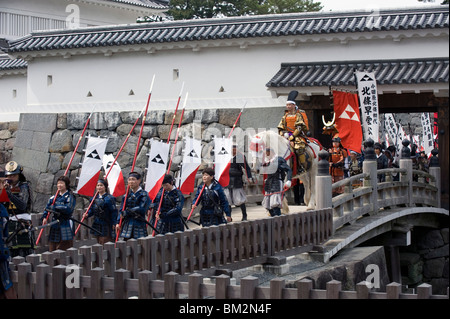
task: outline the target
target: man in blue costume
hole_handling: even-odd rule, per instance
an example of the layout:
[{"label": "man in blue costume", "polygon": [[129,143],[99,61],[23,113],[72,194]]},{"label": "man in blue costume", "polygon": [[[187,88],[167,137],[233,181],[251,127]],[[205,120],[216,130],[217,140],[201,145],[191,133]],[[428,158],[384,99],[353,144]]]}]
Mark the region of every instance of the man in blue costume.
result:
[{"label": "man in blue costume", "polygon": [[123,218],[119,237],[125,240],[132,238],[139,238],[148,236],[147,230],[147,226],[145,218],[147,212],[150,206],[151,202],[147,192],[141,188],[141,184],[142,176],[137,172],[130,172],[128,179],[128,183],[129,189],[128,193],[122,202],[120,214]]},{"label": "man in blue costume", "polygon": [[56,199],[54,199],[55,195],[49,198],[42,219],[45,219],[50,212],[52,215],[52,221],[57,221],[59,222],[50,226],[49,239],[49,251],[60,250],[65,250],[72,247],[74,234],[73,224],[71,220],[74,209],[75,208],[76,200],[74,195],[70,188],[70,179],[66,176],[60,176],[57,180],[57,187],[58,191]]},{"label": "man in blue costume", "polygon": [[[182,193],[174,184],[174,180],[172,176],[166,173],[163,180],[161,189],[158,193],[152,205],[154,213],[158,210],[161,200],[162,195],[162,201],[159,214],[157,217],[159,220],[157,225],[157,229],[161,235],[169,232],[184,231],[185,227],[184,226],[182,211],[184,203],[184,197]],[[150,224],[154,225],[154,219]]]},{"label": "man in blue costume", "polygon": [[[223,188],[214,177],[215,173],[214,168],[206,168],[202,174],[203,183],[199,185],[196,194],[193,199],[193,203],[197,203],[197,198],[201,196],[199,201],[202,205],[200,212],[200,222],[203,227],[222,224],[232,221],[230,207]],[[194,204],[192,208],[196,208]],[[225,220],[224,214],[227,216]],[[203,189],[204,184],[205,188]]]}]

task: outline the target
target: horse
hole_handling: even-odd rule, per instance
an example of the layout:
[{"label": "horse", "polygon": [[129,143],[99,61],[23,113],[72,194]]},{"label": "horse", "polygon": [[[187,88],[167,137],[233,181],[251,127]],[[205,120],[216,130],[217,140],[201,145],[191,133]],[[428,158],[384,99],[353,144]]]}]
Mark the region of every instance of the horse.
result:
[{"label": "horse", "polygon": [[258,169],[264,159],[266,146],[272,148],[277,154],[285,159],[293,169],[293,179],[298,178],[302,181],[305,190],[304,197],[305,204],[307,205],[307,210],[312,210],[316,208],[315,193],[315,178],[317,174],[318,163],[319,159],[318,155],[319,151],[323,148],[319,141],[310,137],[307,138],[307,145],[305,151],[308,164],[306,170],[301,173],[298,173],[294,164],[293,157],[296,154],[292,151],[288,140],[274,131],[269,130],[258,133],[251,138],[249,148],[252,155],[252,159],[251,164],[255,170]]}]

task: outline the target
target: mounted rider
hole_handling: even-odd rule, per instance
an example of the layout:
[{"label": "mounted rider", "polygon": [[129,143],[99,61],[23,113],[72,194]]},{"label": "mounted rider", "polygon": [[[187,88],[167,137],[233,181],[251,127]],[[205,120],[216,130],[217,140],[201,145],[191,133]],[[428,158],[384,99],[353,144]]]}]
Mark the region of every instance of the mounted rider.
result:
[{"label": "mounted rider", "polygon": [[290,142],[291,150],[295,153],[298,160],[298,170],[300,173],[306,171],[307,166],[306,151],[307,140],[306,135],[309,129],[307,116],[304,110],[300,110],[296,104],[295,99],[299,92],[294,90],[289,93],[286,103],[286,110],[277,127],[280,135],[286,137]]}]

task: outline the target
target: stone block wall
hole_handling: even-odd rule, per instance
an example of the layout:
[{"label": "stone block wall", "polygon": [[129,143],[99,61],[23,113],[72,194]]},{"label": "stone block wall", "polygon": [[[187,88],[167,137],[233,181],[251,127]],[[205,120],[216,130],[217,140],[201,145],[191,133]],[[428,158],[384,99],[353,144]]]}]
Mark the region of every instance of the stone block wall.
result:
[{"label": "stone block wall", "polygon": [[16,134],[18,127],[18,122],[5,122],[0,124],[0,167],[4,167],[7,162],[11,160],[12,156],[12,152],[14,147],[16,138]]},{"label": "stone block wall", "polygon": [[400,252],[402,279],[402,284],[413,288],[423,283],[427,283],[433,286],[433,294],[447,294],[447,288],[449,285],[449,228],[437,229],[433,229],[420,227],[416,227],[413,232],[412,245],[408,247],[404,247]]},{"label": "stone block wall", "polygon": [[[21,114],[19,123],[5,123],[0,125],[0,164],[3,168],[5,163],[11,160],[15,160],[24,167],[24,174],[31,184],[33,193],[34,211],[42,212],[48,200],[56,191],[56,181],[58,177],[64,174],[89,115],[85,113],[37,114],[35,113]],[[194,137],[202,140],[202,156],[205,162],[203,166],[207,165],[212,162],[210,153],[213,148],[212,137],[217,136],[227,136],[236,120],[240,109],[185,110],[181,125],[171,168],[173,173],[179,170],[182,157],[183,141],[184,137]],[[80,163],[83,159],[87,136],[100,136],[109,138],[105,153],[112,153],[115,157],[131,130],[140,112],[111,112],[109,113],[94,113],[91,117],[89,125],[75,155],[67,175],[71,180],[72,189],[76,189],[77,181],[80,171]],[[161,111],[148,111],[144,125],[135,166],[135,170],[145,175],[145,169],[147,165],[150,140],[155,139],[174,142],[182,110],[178,110],[170,138],[169,133],[173,117],[173,111]],[[125,178],[130,172],[141,128],[141,120],[139,120],[117,160],[123,171]],[[244,142],[244,131],[237,126],[233,132],[233,136],[239,144]],[[90,203],[87,198],[77,195],[77,208],[85,208]]]}]

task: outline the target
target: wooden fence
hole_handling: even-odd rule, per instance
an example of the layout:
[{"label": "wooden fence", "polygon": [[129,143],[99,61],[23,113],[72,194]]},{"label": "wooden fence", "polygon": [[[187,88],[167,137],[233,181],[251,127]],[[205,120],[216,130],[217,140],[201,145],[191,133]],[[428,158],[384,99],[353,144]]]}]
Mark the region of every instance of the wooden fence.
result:
[{"label": "wooden fence", "polygon": [[[136,279],[143,273],[152,273],[151,278],[161,280],[168,272],[176,272],[184,278],[195,272],[213,276],[217,269],[238,269],[274,261],[275,256],[288,256],[310,251],[316,246],[324,242],[332,235],[332,210],[328,209],[296,213],[258,220],[247,221],[194,229],[180,232],[134,239],[101,245],[97,244],[59,251],[28,255],[25,264],[22,256],[13,258],[12,268],[15,269],[13,280],[16,284],[34,285],[33,291],[42,291],[41,285],[48,286],[48,277],[61,275],[52,273],[63,267],[78,267],[83,276],[91,276],[93,272],[101,271],[102,277],[106,275],[105,285],[120,273],[128,273],[127,278]],[[52,285],[58,290],[64,289],[56,285],[64,285],[55,279]],[[19,271],[26,264],[27,270]],[[42,271],[44,278],[39,277]]]},{"label": "wooden fence", "polygon": [[83,298],[96,299],[123,299],[133,297],[141,299],[163,298],[168,299],[177,299],[181,298],[196,299],[212,298],[219,299],[449,299],[448,288],[447,295],[432,295],[432,285],[426,284],[419,285],[415,294],[401,293],[401,285],[397,283],[392,283],[386,286],[386,292],[373,292],[365,282],[357,283],[355,291],[343,291],[341,282],[334,280],[328,282],[325,290],[314,289],[312,280],[304,279],[295,282],[296,289],[287,287],[284,279],[276,278],[271,280],[269,286],[259,286],[259,278],[248,276],[241,279],[240,285],[232,285],[230,277],[223,274],[215,277],[213,282],[204,282],[204,277],[198,273],[190,274],[186,281],[181,281],[179,273],[171,272],[165,273],[162,280],[155,279],[155,274],[146,270],[139,272],[135,279],[129,270],[117,269],[112,276],[105,276],[105,270],[99,267],[91,269],[90,274],[74,277],[72,269],[65,265],[57,265],[52,267],[46,264],[38,264],[33,271],[32,263],[20,262],[12,273],[13,281],[17,283],[18,298],[23,299],[79,299]]}]

